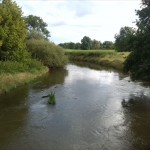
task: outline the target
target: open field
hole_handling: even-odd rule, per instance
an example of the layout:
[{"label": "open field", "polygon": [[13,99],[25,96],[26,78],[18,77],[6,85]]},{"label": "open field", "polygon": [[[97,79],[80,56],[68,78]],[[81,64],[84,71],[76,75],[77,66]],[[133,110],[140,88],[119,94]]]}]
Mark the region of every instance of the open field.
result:
[{"label": "open field", "polygon": [[125,60],[129,54],[129,52],[117,52],[114,50],[70,50],[66,49],[65,52],[65,53],[69,58],[70,60],[81,61],[93,63],[108,67],[110,67],[121,70],[123,69],[123,64]]}]

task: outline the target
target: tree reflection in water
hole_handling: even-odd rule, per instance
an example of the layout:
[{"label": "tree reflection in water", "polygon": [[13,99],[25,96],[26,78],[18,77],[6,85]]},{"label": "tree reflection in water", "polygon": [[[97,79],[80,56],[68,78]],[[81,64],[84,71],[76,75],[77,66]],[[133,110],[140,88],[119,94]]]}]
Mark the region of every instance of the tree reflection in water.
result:
[{"label": "tree reflection in water", "polygon": [[149,96],[144,94],[145,93],[140,93],[137,95],[130,95],[130,98],[127,100],[123,99],[122,101],[122,105],[125,119],[125,123],[128,127],[128,131],[129,131],[133,138],[132,139],[132,145],[133,149],[140,150],[148,150],[150,147],[150,98]]}]

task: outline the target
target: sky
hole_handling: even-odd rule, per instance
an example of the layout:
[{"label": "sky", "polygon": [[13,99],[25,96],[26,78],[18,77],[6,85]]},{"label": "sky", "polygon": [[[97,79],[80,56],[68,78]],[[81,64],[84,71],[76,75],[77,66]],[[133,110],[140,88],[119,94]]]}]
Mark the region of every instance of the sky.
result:
[{"label": "sky", "polygon": [[136,27],[135,22],[138,18],[136,15],[135,10],[140,9],[141,0],[79,0],[23,0],[15,0],[20,7],[21,7],[24,14],[22,15],[26,16],[32,14],[41,17],[48,25],[48,29],[51,35],[50,40],[51,41],[57,44],[67,42],[80,42],[84,36],[88,36],[92,39],[95,39],[102,42],[107,41],[115,41],[114,37],[116,33],[119,33],[120,28],[125,26]]}]

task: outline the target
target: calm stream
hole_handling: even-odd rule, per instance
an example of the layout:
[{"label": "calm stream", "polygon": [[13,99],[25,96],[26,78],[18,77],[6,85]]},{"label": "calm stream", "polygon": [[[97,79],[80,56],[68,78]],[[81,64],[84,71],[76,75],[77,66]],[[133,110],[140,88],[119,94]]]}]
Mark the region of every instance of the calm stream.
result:
[{"label": "calm stream", "polygon": [[[146,85],[142,85],[142,83],[130,81],[130,78],[125,76],[120,73],[114,71],[100,70],[92,69],[83,65],[81,66],[69,64],[65,69],[51,71],[42,77],[30,84],[18,88],[5,95],[0,96],[0,150],[150,150],[150,86]],[[42,96],[48,95],[51,91],[55,91],[56,95],[56,105],[51,107],[48,103],[48,98],[42,98]]]}]

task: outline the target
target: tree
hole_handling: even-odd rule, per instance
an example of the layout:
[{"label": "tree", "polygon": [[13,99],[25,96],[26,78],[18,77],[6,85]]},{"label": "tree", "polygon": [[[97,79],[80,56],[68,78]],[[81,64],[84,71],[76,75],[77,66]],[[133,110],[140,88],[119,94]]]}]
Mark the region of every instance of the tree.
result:
[{"label": "tree", "polygon": [[134,51],[130,54],[125,62],[124,70],[127,72],[130,72],[133,78],[136,79],[140,79],[149,80],[150,82],[150,0],[142,0],[142,8],[141,10],[137,10],[136,12],[139,17],[139,19],[136,24],[138,28],[136,36],[136,42],[134,45]]},{"label": "tree", "polygon": [[78,41],[78,43],[75,43],[75,49],[81,49],[81,45]]},{"label": "tree", "polygon": [[81,49],[86,50],[90,50],[92,46],[92,40],[88,37],[86,36],[85,35],[81,41]]},{"label": "tree", "polygon": [[114,43],[111,41],[104,41],[102,46],[104,50],[105,49],[114,49]]},{"label": "tree", "polygon": [[118,51],[132,51],[134,46],[135,38],[136,30],[134,28],[125,26],[126,27],[122,27],[120,30],[119,34],[116,34],[115,37],[116,41],[115,39],[115,49]]},{"label": "tree", "polygon": [[92,49],[96,49],[94,50],[99,49],[101,48],[101,42],[94,39],[93,41],[92,39]]},{"label": "tree", "polygon": [[80,49],[81,48],[81,44],[79,43],[67,42],[69,43],[63,43],[57,44],[60,46],[66,49]]},{"label": "tree", "polygon": [[43,35],[47,40],[48,38],[49,36],[50,38],[50,33],[47,29],[47,25],[48,27],[47,23],[44,22],[43,19],[37,16],[30,15],[26,17],[25,17],[29,33],[29,34],[33,31]]},{"label": "tree", "polygon": [[0,2],[0,60],[15,60],[20,61],[29,56],[26,50],[25,49],[25,40],[27,33],[26,25],[23,17],[22,16],[22,12],[21,8],[18,7],[16,3],[11,1],[12,0],[3,0],[1,4]]},{"label": "tree", "polygon": [[27,33],[27,40],[35,39],[38,40],[46,40],[44,35],[42,33],[35,31],[37,30],[33,30]]}]

